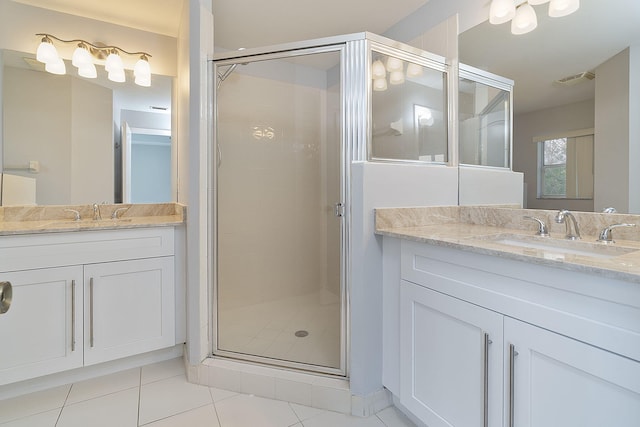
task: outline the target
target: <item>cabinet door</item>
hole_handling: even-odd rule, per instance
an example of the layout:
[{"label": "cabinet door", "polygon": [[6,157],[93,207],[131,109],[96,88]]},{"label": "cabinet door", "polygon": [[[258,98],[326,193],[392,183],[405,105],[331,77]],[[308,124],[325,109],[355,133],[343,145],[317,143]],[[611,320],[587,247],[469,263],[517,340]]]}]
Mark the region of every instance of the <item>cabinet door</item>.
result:
[{"label": "cabinet door", "polygon": [[89,365],[171,346],[175,344],[174,263],[174,257],[162,257],[137,260],[86,265],[84,270],[85,286],[85,365]]},{"label": "cabinet door", "polygon": [[400,402],[430,427],[446,426],[465,427],[500,426],[502,421],[503,356],[502,351],[503,316],[485,309],[402,280],[400,299],[401,314],[400,357]]},{"label": "cabinet door", "polygon": [[[600,427],[605,426],[628,427],[640,425],[640,363],[577,341],[510,318],[505,318],[505,366],[508,371],[513,362],[513,381],[506,380],[505,426],[526,427]],[[510,403],[513,403],[513,423],[510,421]],[[512,344],[515,352],[513,359],[509,355],[509,349]],[[513,402],[509,398],[513,390]]]},{"label": "cabinet door", "polygon": [[0,384],[6,384],[81,366],[83,360],[82,337],[82,266],[55,268],[0,273],[0,281],[8,281],[12,284],[13,292],[12,302],[8,311],[0,316]]}]

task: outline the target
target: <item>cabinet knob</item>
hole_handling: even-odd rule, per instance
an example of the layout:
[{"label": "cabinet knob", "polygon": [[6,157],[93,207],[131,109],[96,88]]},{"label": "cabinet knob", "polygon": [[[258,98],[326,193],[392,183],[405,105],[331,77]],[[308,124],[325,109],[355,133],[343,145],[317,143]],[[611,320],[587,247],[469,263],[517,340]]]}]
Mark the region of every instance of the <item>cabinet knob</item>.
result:
[{"label": "cabinet knob", "polygon": [[12,287],[11,283],[7,281],[2,281],[4,282],[0,282],[0,314],[4,314],[9,310],[12,300]]}]

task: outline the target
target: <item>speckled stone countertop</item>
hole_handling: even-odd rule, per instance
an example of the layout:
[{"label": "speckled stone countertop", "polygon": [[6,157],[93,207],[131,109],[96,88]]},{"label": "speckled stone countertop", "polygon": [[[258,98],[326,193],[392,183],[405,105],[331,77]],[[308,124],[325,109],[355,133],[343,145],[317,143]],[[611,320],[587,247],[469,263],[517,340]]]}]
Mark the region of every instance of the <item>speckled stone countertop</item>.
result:
[{"label": "speckled stone countertop", "polygon": [[[575,242],[565,239],[565,225],[555,223],[554,218],[557,211],[520,209],[504,207],[453,207],[395,208],[375,209],[376,234],[421,242],[432,245],[448,247],[481,254],[500,257],[611,278],[640,283],[640,215],[635,215],[574,212],[583,238]],[[617,228],[612,232],[615,243],[606,245],[596,241],[601,229],[614,223],[633,223],[637,227]],[[533,221],[524,219],[526,215],[537,217],[546,222],[550,230],[550,237],[535,236],[539,226]]]},{"label": "speckled stone countertop", "polygon": [[[164,226],[174,226],[184,223],[185,216],[185,206],[175,203],[163,203],[159,204],[105,204],[99,205],[101,219],[95,220],[92,205],[44,206],[30,206],[0,207],[0,236],[7,235],[34,234],[42,233],[118,229]],[[78,211],[81,219],[75,220],[75,213],[70,211],[70,209]],[[118,209],[117,219],[112,219],[113,212]]]}]

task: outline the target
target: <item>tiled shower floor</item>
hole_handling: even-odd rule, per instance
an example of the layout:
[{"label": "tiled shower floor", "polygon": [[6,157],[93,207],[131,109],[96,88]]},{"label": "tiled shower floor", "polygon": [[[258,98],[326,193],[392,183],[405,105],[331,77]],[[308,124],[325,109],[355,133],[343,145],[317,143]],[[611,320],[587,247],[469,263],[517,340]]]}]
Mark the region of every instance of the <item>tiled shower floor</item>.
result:
[{"label": "tiled shower floor", "polygon": [[[219,311],[218,331],[221,349],[236,352],[304,363],[338,368],[340,364],[340,303],[336,296],[329,294],[314,293],[295,297]],[[308,335],[301,337],[296,336],[296,331],[306,331]]]}]

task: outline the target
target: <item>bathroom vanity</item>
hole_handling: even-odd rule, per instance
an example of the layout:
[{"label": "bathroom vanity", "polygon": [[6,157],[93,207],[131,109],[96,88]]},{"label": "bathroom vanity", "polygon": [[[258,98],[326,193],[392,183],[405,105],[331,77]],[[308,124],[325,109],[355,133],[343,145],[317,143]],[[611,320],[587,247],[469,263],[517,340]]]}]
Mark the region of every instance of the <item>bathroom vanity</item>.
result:
[{"label": "bathroom vanity", "polygon": [[176,227],[182,223],[182,207],[178,207],[172,215],[129,216],[104,220],[33,219],[26,221],[6,221],[0,222],[0,282],[11,282],[12,294],[11,303],[6,313],[0,315],[0,334],[3,344],[0,353],[0,385],[6,384],[140,354],[176,345],[176,298],[175,293]]},{"label": "bathroom vanity", "polygon": [[[414,209],[408,212],[377,211],[377,234],[382,235],[384,283],[384,357],[383,382],[400,404],[428,426],[637,426],[640,419],[640,246],[638,241],[620,239],[615,245],[591,246],[594,221],[584,216],[586,232],[577,246],[587,252],[571,253],[559,228],[552,229],[552,239],[544,246],[534,239],[534,245],[526,245],[527,239],[534,234],[534,225],[522,220],[523,215],[552,215],[550,211],[455,207]],[[601,219],[605,222],[622,219],[614,216]]]}]

